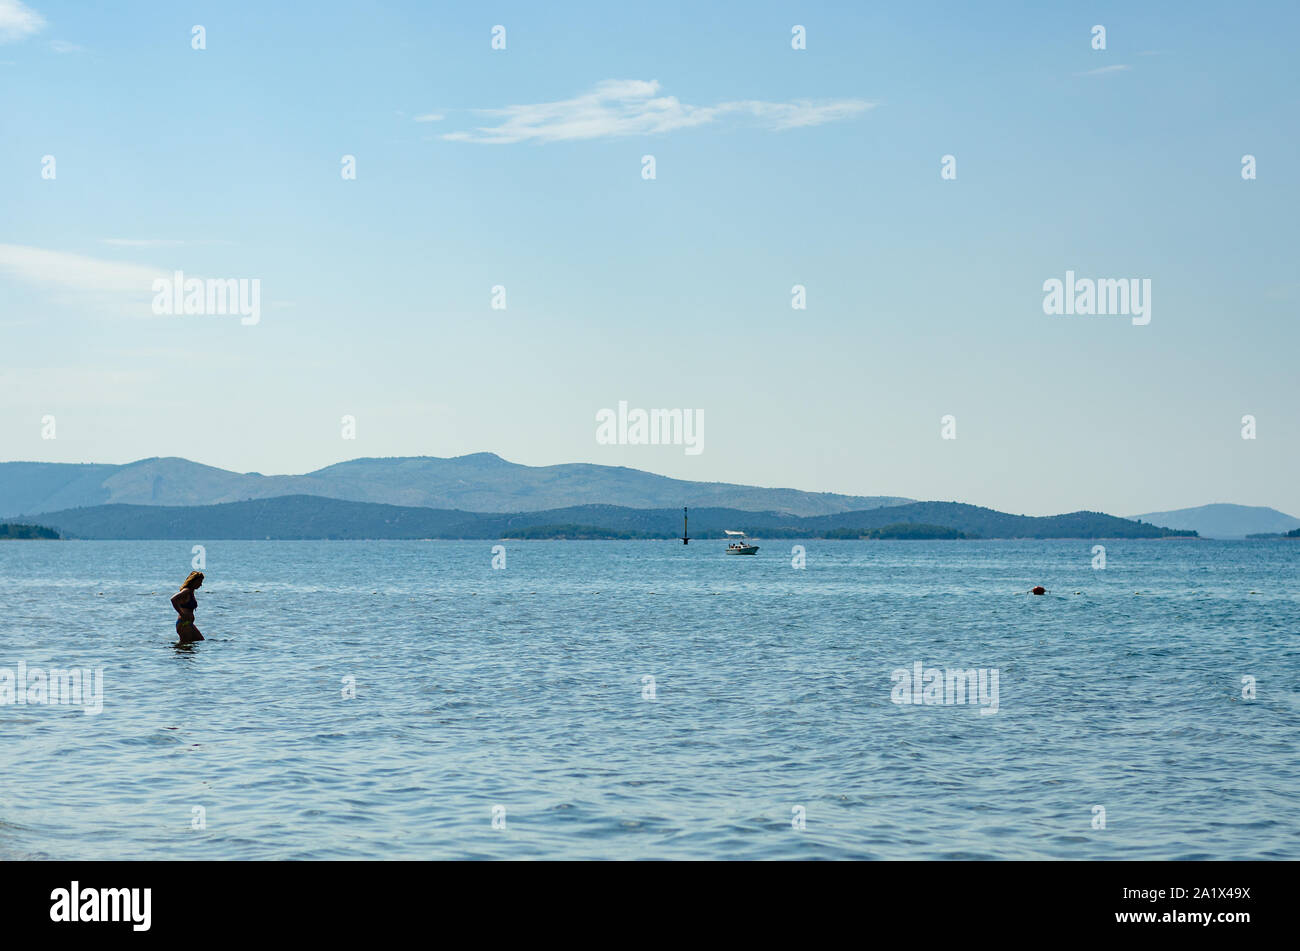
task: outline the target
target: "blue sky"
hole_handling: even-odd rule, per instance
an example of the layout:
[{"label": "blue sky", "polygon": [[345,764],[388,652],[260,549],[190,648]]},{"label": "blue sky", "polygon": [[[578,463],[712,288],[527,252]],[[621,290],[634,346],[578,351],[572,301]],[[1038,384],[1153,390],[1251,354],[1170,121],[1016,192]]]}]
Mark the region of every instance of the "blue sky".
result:
[{"label": "blue sky", "polygon": [[[91,5],[0,0],[0,460],[116,462],[170,454],[241,471],[300,472],[356,456],[494,453],[530,465],[585,461],[642,468],[684,478],[965,501],[1033,515],[1090,508],[1125,514],[1229,500],[1300,513],[1297,359],[1298,260],[1295,3],[886,4],[542,5],[321,4],[310,12],[264,3]],[[190,276],[261,280],[261,320],[152,314],[150,278],[180,269]],[[1152,321],[1043,314],[1044,280],[1080,277],[1150,279]],[[597,445],[595,413],[618,404],[704,411],[704,448]],[[940,179],[941,156],[956,156],[957,179]],[[791,309],[792,285],[807,287],[807,310]],[[792,25],[806,27],[807,50],[791,50]],[[956,416],[957,439],[939,438],[943,415]],[[1256,156],[1258,179],[1241,179],[1244,154]],[[1241,439],[1243,415],[1257,417],[1257,439]],[[356,416],[356,440],[341,439],[342,416]],[[343,155],[356,156],[356,180],[339,175]],[[1106,26],[1106,50],[1092,49],[1093,25]],[[506,287],[506,310],[490,307],[493,286]],[[506,49],[490,48],[494,25],[506,27]],[[642,179],[642,155],[655,156],[656,179]],[[56,417],[57,439],[41,439],[44,416]],[[193,25],[206,28],[206,49],[191,48]]]}]

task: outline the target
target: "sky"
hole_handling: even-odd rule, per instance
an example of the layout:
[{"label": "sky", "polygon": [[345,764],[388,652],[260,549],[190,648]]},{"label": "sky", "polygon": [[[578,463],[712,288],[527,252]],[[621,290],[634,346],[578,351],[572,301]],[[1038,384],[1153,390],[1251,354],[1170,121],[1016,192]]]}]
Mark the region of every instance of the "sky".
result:
[{"label": "sky", "polygon": [[[1267,505],[1300,515],[1298,148],[1296,3],[657,3],[652,5],[356,3],[93,4],[0,0],[0,461],[119,462],[171,455],[242,472],[301,473],[353,457],[494,453],[526,465],[586,462],[630,466],[686,479],[967,502],[1036,515],[1087,509],[1126,515],[1218,502]],[[1045,281],[1076,278],[1150,280],[1150,319],[1044,313]],[[701,447],[598,443],[596,413],[619,406],[692,410],[703,420]],[[257,322],[226,314],[160,314],[154,280],[258,280]]]}]

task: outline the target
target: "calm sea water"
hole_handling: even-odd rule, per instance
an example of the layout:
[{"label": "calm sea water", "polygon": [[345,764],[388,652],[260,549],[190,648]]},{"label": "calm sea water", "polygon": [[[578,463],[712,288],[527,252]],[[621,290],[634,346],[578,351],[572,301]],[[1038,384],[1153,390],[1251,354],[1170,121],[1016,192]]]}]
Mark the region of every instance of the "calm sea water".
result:
[{"label": "calm sea water", "polygon": [[[807,568],[791,568],[791,542],[762,541],[756,558],[724,557],[721,542],[506,542],[506,568],[493,570],[491,542],[211,542],[197,620],[208,640],[178,651],[168,599],[190,568],[191,545],[171,542],[0,542],[0,668],[103,667],[104,711],[94,717],[67,706],[0,706],[0,859],[545,858],[1300,858],[1299,544],[1280,542],[1106,542],[1106,569],[1092,569],[1092,542],[806,542]],[[998,669],[998,707],[894,704],[892,671],[923,666]],[[1257,699],[1243,700],[1244,676],[1257,678]],[[1023,593],[1036,582],[1051,589],[1045,598]]]}]

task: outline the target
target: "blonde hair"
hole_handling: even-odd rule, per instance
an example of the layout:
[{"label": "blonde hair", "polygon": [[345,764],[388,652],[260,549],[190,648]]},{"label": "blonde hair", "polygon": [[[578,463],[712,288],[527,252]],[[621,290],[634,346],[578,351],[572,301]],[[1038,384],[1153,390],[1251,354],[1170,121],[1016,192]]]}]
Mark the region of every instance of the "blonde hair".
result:
[{"label": "blonde hair", "polygon": [[192,571],[182,584],[181,589],[190,589],[195,581],[201,582],[204,578],[204,574],[202,572]]}]

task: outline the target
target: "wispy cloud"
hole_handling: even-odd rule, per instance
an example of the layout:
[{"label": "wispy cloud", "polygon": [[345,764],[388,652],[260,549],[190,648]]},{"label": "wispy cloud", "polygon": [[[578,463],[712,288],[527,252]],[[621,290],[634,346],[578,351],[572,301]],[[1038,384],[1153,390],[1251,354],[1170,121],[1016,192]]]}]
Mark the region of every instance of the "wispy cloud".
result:
[{"label": "wispy cloud", "polygon": [[708,106],[685,104],[673,96],[659,96],[660,84],[655,80],[605,80],[589,92],[571,99],[482,110],[481,114],[500,118],[499,123],[443,135],[446,140],[496,144],[508,144],[526,141],[551,142],[634,135],[652,135],[711,124],[728,118],[749,119],[774,130],[814,126],[859,115],[876,104],[862,99],[798,100],[787,102],[769,102],[754,100],[730,101]]},{"label": "wispy cloud", "polygon": [[155,278],[168,277],[168,273],[156,268],[39,248],[0,243],[0,272],[27,281],[81,290],[148,293]]},{"label": "wispy cloud", "polygon": [[1108,75],[1120,72],[1132,70],[1132,66],[1125,64],[1117,64],[1100,67],[1089,71],[1076,73],[1075,75],[1082,76],[1093,76]]},{"label": "wispy cloud", "polygon": [[63,54],[83,51],[83,47],[73,43],[61,40],[54,40],[50,45],[54,52]]},{"label": "wispy cloud", "polygon": [[[8,280],[19,281],[38,289],[43,300],[78,316],[129,320],[153,315],[150,304],[155,279],[171,277],[171,273],[158,268],[47,249],[0,243],[0,287]],[[44,320],[52,316],[52,312],[42,311]]]},{"label": "wispy cloud", "polygon": [[445,117],[444,115],[435,113],[427,113],[413,117],[415,122],[431,122],[442,121]]},{"label": "wispy cloud", "polygon": [[777,130],[814,126],[849,118],[874,107],[875,103],[854,99],[824,101],[798,100],[788,103],[777,103],[758,101],[745,101],[721,104],[717,109],[730,113],[746,113],[764,122],[771,128]]},{"label": "wispy cloud", "polygon": [[0,43],[18,41],[38,32],[47,24],[44,18],[38,13],[17,0],[0,0]]}]

